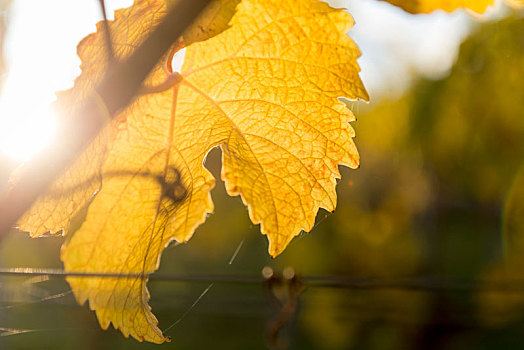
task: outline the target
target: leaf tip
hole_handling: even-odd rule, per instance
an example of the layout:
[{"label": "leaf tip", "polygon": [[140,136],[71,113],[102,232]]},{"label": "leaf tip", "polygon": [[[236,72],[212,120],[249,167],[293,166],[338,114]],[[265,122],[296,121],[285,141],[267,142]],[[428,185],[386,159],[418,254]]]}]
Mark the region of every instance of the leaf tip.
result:
[{"label": "leaf tip", "polygon": [[268,252],[271,258],[274,259],[284,250],[281,248],[279,248],[277,244],[274,244],[270,241],[268,249]]},{"label": "leaf tip", "polygon": [[290,242],[295,236],[296,235],[283,236],[279,236],[275,237],[271,235],[268,235],[269,243],[268,252],[270,256],[274,259],[275,258],[283,252]]}]

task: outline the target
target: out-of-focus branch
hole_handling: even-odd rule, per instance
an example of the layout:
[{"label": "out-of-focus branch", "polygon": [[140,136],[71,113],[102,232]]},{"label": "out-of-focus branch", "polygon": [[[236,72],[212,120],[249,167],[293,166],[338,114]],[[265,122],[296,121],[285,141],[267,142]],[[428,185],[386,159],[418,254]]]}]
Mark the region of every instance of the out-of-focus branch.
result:
[{"label": "out-of-focus branch", "polygon": [[106,9],[105,2],[104,0],[99,0],[100,8],[103,17],[104,35],[106,42],[106,46],[108,53],[108,62],[112,63],[115,58],[112,41],[112,37],[107,17],[107,13]]},{"label": "out-of-focus branch", "polygon": [[18,219],[47,188],[84,149],[96,136],[108,121],[108,116],[113,117],[131,102],[140,89],[144,80],[162,56],[196,18],[211,0],[180,0],[168,12],[164,19],[140,47],[127,60],[120,62],[116,62],[109,67],[106,74],[91,97],[81,101],[66,125],[61,126],[54,143],[41,152],[22,168],[17,181],[0,199],[0,239],[9,232]]}]

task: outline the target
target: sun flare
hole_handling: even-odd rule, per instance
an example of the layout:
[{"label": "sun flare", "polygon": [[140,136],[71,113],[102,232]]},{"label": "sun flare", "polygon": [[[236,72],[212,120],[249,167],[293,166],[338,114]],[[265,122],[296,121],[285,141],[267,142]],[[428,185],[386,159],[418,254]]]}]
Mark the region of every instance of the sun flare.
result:
[{"label": "sun flare", "polygon": [[[54,92],[69,89],[73,84],[73,80],[80,72],[79,65],[80,61],[76,55],[76,45],[86,35],[95,31],[95,24],[101,17],[98,1],[80,1],[52,0],[44,1],[18,0],[13,2],[9,10],[9,24],[4,47],[8,69],[7,78],[3,81],[0,99],[0,153],[19,161],[26,161],[49,143],[53,138],[57,125],[51,106],[56,97]],[[133,0],[112,0],[106,7],[111,19],[114,8],[127,7]]]},{"label": "sun flare", "polygon": [[54,116],[50,107],[46,101],[32,101],[29,103],[25,100],[27,96],[22,92],[15,91],[8,95],[14,95],[0,99],[0,148],[3,153],[12,158],[19,161],[26,161],[50,142],[55,132],[56,125]]}]

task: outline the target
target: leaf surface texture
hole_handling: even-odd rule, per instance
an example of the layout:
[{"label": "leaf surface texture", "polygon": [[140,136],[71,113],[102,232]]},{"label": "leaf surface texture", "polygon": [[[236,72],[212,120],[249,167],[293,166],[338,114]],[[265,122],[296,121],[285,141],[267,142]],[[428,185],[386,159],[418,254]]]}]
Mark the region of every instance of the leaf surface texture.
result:
[{"label": "leaf surface texture", "polygon": [[[142,94],[107,129],[24,218],[20,227],[36,234],[68,228],[71,216],[89,204],[85,221],[63,246],[62,259],[68,271],[144,274],[144,278],[67,278],[80,304],[88,300],[104,329],[111,323],[126,336],[157,343],[166,341],[148,304],[147,276],[158,268],[161,252],[171,241],[186,242],[213,209],[210,192],[216,181],[203,164],[207,153],[216,146],[222,149],[222,177],[229,195],[241,197],[248,208],[251,219],[269,239],[269,252],[273,257],[282,252],[292,238],[301,232],[312,230],[319,207],[334,211],[336,204],[335,184],[340,175],[338,166],[359,167],[359,156],[353,141],[354,132],[349,122],[356,119],[338,98],[369,99],[360,77],[356,60],[361,55],[356,45],[345,33],[353,24],[352,16],[316,0],[276,1],[245,0],[239,3],[231,1],[217,1],[173,48],[173,52],[186,45],[185,59],[180,73],[171,73],[170,54],[157,66],[145,83],[151,93]],[[166,8],[163,1],[136,0],[131,8],[118,11],[110,25],[117,58],[127,58],[162,18]],[[98,31],[82,41],[79,48],[83,72],[68,95],[80,96],[93,87],[104,72],[106,59],[103,28],[99,24]]]}]

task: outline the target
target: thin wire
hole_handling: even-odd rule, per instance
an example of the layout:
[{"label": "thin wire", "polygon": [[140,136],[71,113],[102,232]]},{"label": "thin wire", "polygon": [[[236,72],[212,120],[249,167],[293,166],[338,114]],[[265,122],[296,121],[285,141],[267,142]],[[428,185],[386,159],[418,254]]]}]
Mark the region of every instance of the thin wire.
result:
[{"label": "thin wire", "polygon": [[[193,309],[200,301],[209,291],[214,285],[214,281],[208,285],[208,286],[198,297],[193,303],[182,315],[182,316],[178,319],[172,324],[166,328],[163,332],[165,334],[171,329],[183,320]],[[244,242],[244,238],[239,244],[235,250],[228,263],[228,266],[232,264],[236,258]]]},{"label": "thin wire", "polygon": [[8,328],[0,327],[0,337],[22,334],[27,333],[37,332],[37,330],[28,329],[24,329]]},{"label": "thin wire", "polygon": [[232,265],[232,264],[236,258],[240,250],[243,245],[244,241],[244,239],[242,239],[242,240],[238,246],[237,247],[231,258],[228,263],[228,265]]},{"label": "thin wire", "polygon": [[93,329],[83,327],[79,328],[57,328],[35,329],[20,329],[12,328],[0,327],[0,337],[23,334],[25,333],[48,332],[58,332],[78,330],[83,331],[91,331],[96,332],[100,330],[97,328],[91,328]]},{"label": "thin wire", "polygon": [[330,216],[334,213],[332,212],[329,212],[325,213],[324,217],[323,217],[316,222],[313,227],[311,231],[314,229],[324,221]]},{"label": "thin wire", "polygon": [[188,309],[184,312],[180,318],[175,321],[175,322],[165,329],[163,331],[164,334],[175,326],[183,320],[193,309],[199,302],[208,292],[212,287],[213,287],[214,283],[211,283],[199,296]]},{"label": "thin wire", "polygon": [[[318,219],[313,226],[309,232],[307,232],[303,230],[300,233],[299,238],[302,237],[303,234],[308,234],[312,232],[313,232],[313,230],[330,216],[334,213],[332,212],[326,212],[322,218]],[[296,244],[299,241],[297,240],[292,240],[289,244],[289,246]]]},{"label": "thin wire", "polygon": [[110,278],[133,279],[148,279],[151,281],[171,281],[180,282],[235,283],[260,283],[264,281],[261,277],[253,277],[244,275],[224,274],[205,275],[191,274],[159,274],[137,273],[126,274],[116,273],[82,272],[69,272],[57,269],[13,268],[0,268],[0,276],[39,276],[46,275],[50,277],[71,277],[94,278]]},{"label": "thin wire", "polygon": [[524,293],[524,278],[500,280],[465,279],[435,276],[418,276],[407,278],[345,277],[335,276],[303,276],[302,281],[309,287],[314,287],[344,289],[392,289],[418,291],[439,292],[455,292],[492,291],[510,293]]},{"label": "thin wire", "polygon": [[50,300],[52,300],[64,297],[72,293],[71,289],[68,291],[51,295],[37,300],[9,305],[2,307],[0,307],[0,311],[2,310],[11,309],[17,307],[33,304],[43,302]]},{"label": "thin wire", "polygon": [[[343,276],[298,276],[307,287],[314,288],[361,289],[393,289],[434,292],[439,291],[449,291],[464,292],[480,290],[504,292],[509,293],[524,293],[524,278],[507,279],[501,280],[464,279],[436,276],[417,276],[406,278],[390,278]],[[246,284],[263,284],[266,280],[261,276],[234,274],[135,274],[67,272],[62,270],[50,269],[16,268],[0,268],[0,276],[36,276],[47,275],[51,277],[113,278],[146,279],[153,281],[201,283]]]}]

